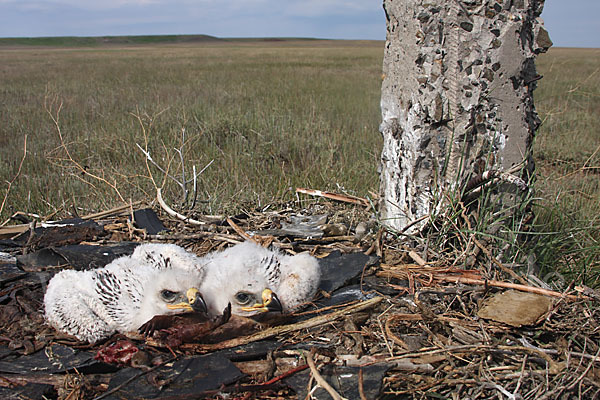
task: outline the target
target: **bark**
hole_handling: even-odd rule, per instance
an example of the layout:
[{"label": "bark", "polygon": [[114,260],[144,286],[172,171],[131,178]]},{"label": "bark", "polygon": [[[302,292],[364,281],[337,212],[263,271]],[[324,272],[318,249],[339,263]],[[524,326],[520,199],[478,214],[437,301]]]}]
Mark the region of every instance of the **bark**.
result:
[{"label": "bark", "polygon": [[[522,178],[527,179],[532,171],[531,147],[534,133],[539,124],[532,97],[538,77],[534,62],[536,55],[550,47],[551,43],[540,17],[544,0],[384,0],[387,23],[387,37],[384,56],[381,106],[382,122],[380,129],[384,139],[380,178],[382,198],[380,209],[384,223],[399,230],[440,207],[445,193],[461,189],[471,177],[491,170],[504,172],[517,169]],[[422,223],[412,225],[410,230],[419,230]]]}]

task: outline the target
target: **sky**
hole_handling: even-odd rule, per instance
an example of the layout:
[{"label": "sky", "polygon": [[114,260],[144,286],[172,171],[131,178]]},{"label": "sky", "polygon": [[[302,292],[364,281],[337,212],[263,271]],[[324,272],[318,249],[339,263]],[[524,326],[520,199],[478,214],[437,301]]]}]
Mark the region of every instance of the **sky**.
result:
[{"label": "sky", "polygon": [[[220,37],[309,37],[339,39],[385,39],[385,19],[381,0],[0,0],[0,37],[81,36],[177,34],[205,34]],[[547,0],[542,16],[555,46],[566,47],[600,47],[600,0]]]}]

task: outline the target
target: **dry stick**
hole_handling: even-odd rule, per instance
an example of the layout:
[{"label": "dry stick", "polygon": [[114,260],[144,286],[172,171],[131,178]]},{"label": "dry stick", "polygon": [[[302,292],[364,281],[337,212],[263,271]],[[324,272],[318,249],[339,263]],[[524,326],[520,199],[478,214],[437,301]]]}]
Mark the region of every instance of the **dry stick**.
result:
[{"label": "dry stick", "polygon": [[187,349],[192,349],[205,352],[235,347],[276,336],[304,329],[308,329],[331,322],[343,316],[361,311],[373,307],[384,299],[381,297],[376,297],[328,314],[318,316],[311,319],[292,324],[277,326],[269,328],[251,335],[235,338],[214,344],[183,344],[180,348]]},{"label": "dry stick", "polygon": [[85,215],[87,216],[80,217],[85,220],[89,219],[93,219],[105,217],[114,214],[130,209],[132,207],[140,205],[144,202],[142,201],[137,201],[132,203],[120,206],[107,210],[96,213]]},{"label": "dry stick", "polygon": [[251,241],[255,243],[260,245],[260,243],[254,238],[249,235],[230,218],[228,217],[226,220],[229,225],[234,229],[237,234],[243,238],[248,241]]},{"label": "dry stick", "polygon": [[423,266],[427,264],[427,263],[419,254],[412,250],[411,249],[408,253],[408,254],[418,265]]},{"label": "dry stick", "polygon": [[312,348],[309,354],[306,354],[306,360],[309,367],[314,378],[317,382],[319,386],[320,386],[328,392],[334,400],[342,400],[344,399],[321,375],[318,371],[314,362],[312,358],[313,354],[315,354],[315,350],[316,349]]},{"label": "dry stick", "polygon": [[367,400],[364,390],[363,379],[363,369],[361,368],[359,369],[358,378],[358,385],[359,395],[361,400]]},{"label": "dry stick", "polygon": [[515,388],[513,392],[513,396],[516,396],[518,392],[521,385],[525,370],[528,358],[528,355],[526,354],[523,359],[522,365],[521,368],[521,372]]},{"label": "dry stick", "polygon": [[162,197],[161,188],[156,188],[157,194],[157,201],[166,212],[173,217],[177,218],[187,223],[194,225],[206,225],[206,222],[196,220],[181,214],[175,211],[168,206],[164,201]]},{"label": "dry stick", "polygon": [[[18,225],[4,226],[0,226],[0,238],[11,237],[18,234],[25,232],[29,229],[29,224],[20,224]],[[87,215],[80,218],[85,220],[105,217],[114,214],[119,213],[130,208],[130,204],[117,207],[104,211],[92,214]],[[143,203],[142,201],[138,201],[131,204],[138,206]],[[48,221],[46,223],[50,224],[61,221]]]},{"label": "dry stick", "polygon": [[524,279],[509,268],[506,267],[496,259],[486,247],[479,241],[473,236],[473,241],[486,255],[490,260],[504,272],[508,274],[518,281],[523,285],[527,286],[527,282]]},{"label": "dry stick", "polygon": [[162,234],[148,235],[147,238],[154,240],[190,240],[206,238],[210,238],[234,244],[241,243],[237,236],[205,231],[207,232],[199,232],[192,234]]},{"label": "dry stick", "polygon": [[450,346],[442,348],[426,348],[416,352],[402,354],[387,358],[386,361],[392,361],[407,358],[421,357],[425,355],[432,355],[441,353],[452,352],[463,353],[481,351],[511,351],[516,352],[518,351],[537,355],[545,360],[550,367],[550,372],[554,374],[558,373],[562,370],[561,366],[554,361],[550,356],[543,351],[533,348],[523,346],[493,345],[475,344],[473,345],[464,345]]},{"label": "dry stick", "polygon": [[573,389],[587,374],[596,360],[600,354],[600,348],[599,348],[595,355],[593,360],[591,361],[590,362],[586,368],[580,376],[566,388],[569,391]]},{"label": "dry stick", "polygon": [[401,229],[398,233],[403,233],[413,226],[429,218],[430,218],[430,214],[426,214],[409,223]]},{"label": "dry stick", "polygon": [[308,364],[305,364],[291,369],[275,377],[270,380],[258,385],[259,386],[269,386],[292,375],[296,373],[304,370],[308,368]]},{"label": "dry stick", "polygon": [[590,299],[586,296],[579,296],[566,294],[546,289],[524,285],[492,280],[487,280],[468,278],[456,276],[442,275],[435,275],[433,279],[449,282],[480,285],[506,288],[543,295],[552,297],[565,298],[572,300],[579,300],[583,298]]},{"label": "dry stick", "polygon": [[368,207],[371,205],[367,199],[359,197],[347,195],[338,194],[330,192],[323,191],[311,189],[301,188],[296,188],[296,193],[301,193],[326,198],[343,202],[352,203]]},{"label": "dry stick", "polygon": [[7,182],[8,186],[5,195],[1,204],[0,205],[0,215],[2,212],[8,197],[10,191],[12,186],[15,181],[20,175],[24,161],[26,157],[27,151],[27,135],[25,135],[24,138],[24,142],[23,155],[19,164],[18,170],[14,176],[11,180]]}]

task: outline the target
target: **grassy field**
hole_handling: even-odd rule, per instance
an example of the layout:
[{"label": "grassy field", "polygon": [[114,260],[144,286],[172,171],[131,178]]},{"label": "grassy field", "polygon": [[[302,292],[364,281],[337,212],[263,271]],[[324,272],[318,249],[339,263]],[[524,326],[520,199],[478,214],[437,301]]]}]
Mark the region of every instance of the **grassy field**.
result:
[{"label": "grassy field", "polygon": [[[255,206],[293,198],[293,188],[300,186],[351,193],[364,196],[378,188],[377,166],[381,147],[379,106],[383,42],[264,40],[224,41],[204,40],[146,45],[148,37],[125,43],[93,43],[88,47],[76,47],[70,42],[56,44],[0,42],[0,201],[8,193],[0,218],[0,223],[17,210],[45,214],[59,210],[68,212],[76,206],[80,214],[105,209],[130,199],[153,198],[154,187],[137,144],[148,148],[155,161],[175,176],[181,176],[181,163],[176,149],[182,149],[188,178],[193,164],[199,169],[213,162],[200,176],[198,213],[235,212],[243,206]],[[536,92],[536,102],[543,124],[536,138],[537,184],[537,221],[540,234],[538,257],[542,265],[556,264],[584,275],[585,282],[596,279],[599,260],[600,193],[599,184],[600,162],[600,50],[553,49],[538,59],[538,68],[543,77]],[[171,204],[180,201],[180,189],[169,180],[166,196]],[[19,175],[8,189],[19,168],[27,135],[27,154]],[[75,167],[68,154],[88,172],[102,179],[90,178]],[[160,186],[163,174],[151,165],[151,171]]]},{"label": "grassy field", "polygon": [[[290,187],[303,186],[338,190],[338,184],[361,195],[378,186],[376,171],[381,143],[377,128],[379,123],[379,89],[383,48],[381,42],[276,41],[241,41],[214,44],[66,49],[42,47],[0,50],[0,63],[2,76],[0,130],[2,182],[10,180],[17,170],[22,151],[24,136],[28,134],[28,154],[20,177],[12,187],[2,218],[17,210],[35,211],[44,214],[71,203],[83,208],[83,212],[109,207],[121,201],[119,195],[107,185],[97,181],[82,182],[81,175],[61,159],[65,153],[47,107],[55,115],[58,104],[62,103],[59,124],[71,155],[91,172],[109,178],[124,199],[144,197],[154,187],[148,178],[143,155],[135,145],[144,145],[143,123],[152,156],[166,168],[168,157],[178,155],[173,149],[181,147],[183,128],[186,142],[184,147],[186,168],[203,167],[214,159],[213,163],[200,177],[200,196],[204,201],[201,212],[231,211],[242,203],[264,204],[276,199],[291,198]],[[169,172],[179,176],[180,163],[175,159]]]},{"label": "grassy field", "polygon": [[537,196],[538,231],[544,234],[536,251],[540,264],[558,267],[578,281],[583,281],[595,286],[600,285],[600,49],[572,49],[556,48],[538,58],[538,70],[544,77],[535,93],[537,109],[542,120],[542,125],[537,135],[534,147],[537,171]]}]

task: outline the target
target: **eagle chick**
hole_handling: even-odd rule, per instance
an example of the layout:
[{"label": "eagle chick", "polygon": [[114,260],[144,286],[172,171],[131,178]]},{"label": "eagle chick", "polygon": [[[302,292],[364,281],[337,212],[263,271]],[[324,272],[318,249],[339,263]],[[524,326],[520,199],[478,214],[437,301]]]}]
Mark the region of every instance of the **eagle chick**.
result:
[{"label": "eagle chick", "polygon": [[44,299],[46,318],[50,325],[60,331],[73,335],[82,341],[95,342],[117,332],[123,333],[135,330],[156,315],[174,314],[193,311],[206,312],[206,305],[197,287],[203,279],[204,271],[202,259],[178,246],[169,244],[142,244],[136,248],[132,255],[118,258],[103,268],[83,271],[65,270],[58,273],[49,282]]},{"label": "eagle chick", "polygon": [[206,274],[199,289],[206,295],[208,313],[216,316],[231,302],[231,313],[235,315],[249,316],[268,311],[291,312],[310,300],[316,292],[320,278],[320,267],[316,258],[306,253],[288,255],[281,252],[267,249],[248,240],[223,251],[209,254],[203,258],[205,264]]}]

